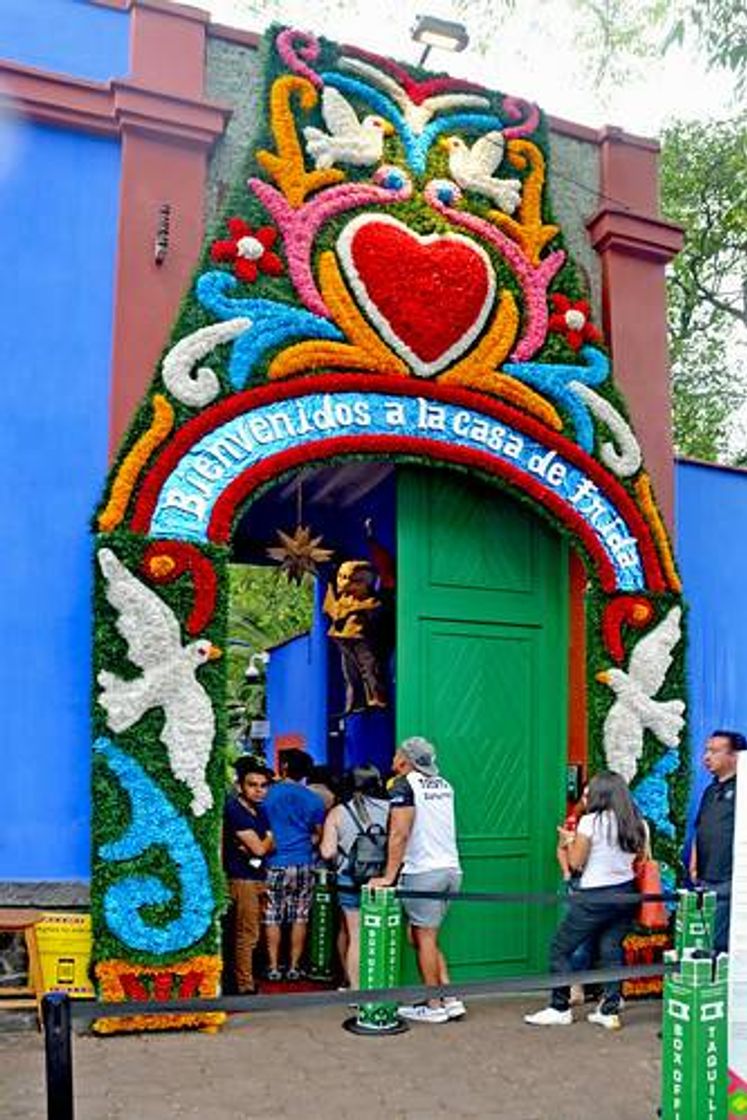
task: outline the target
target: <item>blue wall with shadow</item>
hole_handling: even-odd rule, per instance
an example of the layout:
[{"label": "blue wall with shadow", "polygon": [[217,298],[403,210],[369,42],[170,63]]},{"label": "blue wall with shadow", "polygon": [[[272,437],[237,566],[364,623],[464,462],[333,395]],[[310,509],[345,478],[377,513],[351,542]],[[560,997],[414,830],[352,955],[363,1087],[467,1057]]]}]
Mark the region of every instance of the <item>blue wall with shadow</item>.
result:
[{"label": "blue wall with shadow", "polygon": [[703,745],[710,732],[718,727],[747,732],[747,581],[745,577],[745,557],[747,553],[747,472],[681,461],[676,466],[677,557],[683,580],[685,597],[689,607],[688,636],[688,673],[690,692],[690,727],[694,780],[689,817],[691,823],[701,794],[710,779],[702,764]]},{"label": "blue wall with shadow", "polygon": [[26,122],[18,126],[0,175],[0,228],[4,250],[0,279],[0,305],[5,310],[3,334],[3,437],[0,441],[0,520],[4,531],[0,562],[4,648],[0,703],[3,719],[3,812],[0,827],[0,879],[63,879],[89,876],[91,572],[89,524],[107,469],[113,284],[119,191],[119,142]]},{"label": "blue wall with shadow", "polygon": [[129,66],[129,15],[126,11],[95,6],[84,0],[2,0],[0,7],[0,57],[40,69],[69,74],[74,77],[102,81],[127,75]]},{"label": "blue wall with shadow", "polygon": [[324,652],[313,634],[305,633],[270,649],[270,661],[267,668],[267,713],[270,724],[271,746],[268,762],[273,764],[278,739],[287,736],[300,736],[304,746],[316,763],[327,763],[326,736],[326,686]]}]

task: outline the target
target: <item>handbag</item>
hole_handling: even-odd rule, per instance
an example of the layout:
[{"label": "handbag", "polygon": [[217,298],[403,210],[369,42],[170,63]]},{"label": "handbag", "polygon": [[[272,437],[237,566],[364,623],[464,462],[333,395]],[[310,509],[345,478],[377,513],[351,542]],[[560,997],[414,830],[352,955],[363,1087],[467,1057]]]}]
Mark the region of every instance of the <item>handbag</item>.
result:
[{"label": "handbag", "polygon": [[[635,862],[635,881],[637,891],[642,894],[662,894],[662,886],[659,862],[649,857],[642,857]],[[637,924],[649,930],[662,930],[668,928],[669,922],[669,917],[666,906],[663,901],[651,901],[643,900],[640,905],[636,918]]]}]

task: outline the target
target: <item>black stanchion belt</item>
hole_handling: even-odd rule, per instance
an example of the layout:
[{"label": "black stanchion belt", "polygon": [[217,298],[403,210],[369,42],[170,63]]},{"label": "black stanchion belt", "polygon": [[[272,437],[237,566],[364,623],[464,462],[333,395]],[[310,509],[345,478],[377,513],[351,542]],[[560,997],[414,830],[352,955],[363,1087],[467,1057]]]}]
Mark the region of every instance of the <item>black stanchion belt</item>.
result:
[{"label": "black stanchion belt", "polygon": [[613,981],[660,976],[678,970],[679,964],[661,963],[617,969],[611,968],[468,982],[432,987],[413,985],[389,988],[244,996],[236,996],[156,1002],[134,1001],[118,1003],[75,1002],[70,1010],[75,1023],[89,1024],[96,1019],[152,1014],[199,1014],[219,1012],[230,1014],[285,1010],[293,1008],[312,1008],[381,1002],[412,1002],[452,995],[466,998],[512,995],[547,990],[553,987],[566,987],[576,984],[603,984]]},{"label": "black stanchion belt", "polygon": [[583,900],[585,896],[593,902],[637,905],[643,902],[679,902],[679,896],[675,893],[641,893],[614,891],[608,888],[572,888],[565,893],[551,892],[525,893],[517,892],[485,892],[463,891],[452,893],[441,891],[417,890],[397,887],[394,892],[398,898],[419,898],[457,902],[487,902],[509,904],[529,903],[543,905],[566,904],[571,901]]}]

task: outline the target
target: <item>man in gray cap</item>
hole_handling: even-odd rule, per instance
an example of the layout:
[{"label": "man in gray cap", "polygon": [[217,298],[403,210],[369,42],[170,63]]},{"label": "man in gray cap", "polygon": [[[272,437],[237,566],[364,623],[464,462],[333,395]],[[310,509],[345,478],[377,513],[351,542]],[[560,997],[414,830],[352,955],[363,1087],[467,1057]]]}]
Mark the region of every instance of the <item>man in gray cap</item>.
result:
[{"label": "man in gray cap", "polygon": [[[390,825],[386,868],[383,875],[370,881],[370,887],[389,887],[398,883],[401,890],[455,893],[460,887],[461,871],[457,846],[454,813],[454,793],[450,784],[438,774],[435,747],[421,736],[405,739],[394,756],[393,767],[396,779],[390,791]],[[446,962],[438,944],[438,934],[448,906],[446,899],[405,898],[401,900],[410,925],[410,935],[416,951],[419,970],[424,984],[435,987],[450,984]],[[448,997],[443,999],[432,999],[423,1004],[399,1007],[402,1018],[429,1023],[443,1023],[466,1014],[462,1000]]]}]

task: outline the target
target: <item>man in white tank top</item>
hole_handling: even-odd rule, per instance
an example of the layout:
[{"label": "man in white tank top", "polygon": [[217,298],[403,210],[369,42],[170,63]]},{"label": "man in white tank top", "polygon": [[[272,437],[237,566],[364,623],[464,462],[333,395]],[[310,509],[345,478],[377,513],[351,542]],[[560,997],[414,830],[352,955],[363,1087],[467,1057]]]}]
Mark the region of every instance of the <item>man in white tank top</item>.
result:
[{"label": "man in white tank top", "polygon": [[[435,747],[424,738],[414,737],[405,740],[394,755],[393,768],[397,778],[390,792],[390,826],[386,869],[383,875],[368,884],[373,887],[390,887],[398,883],[401,890],[457,893],[461,882],[461,871],[457,846],[454,812],[454,793],[450,784],[438,774]],[[424,984],[435,987],[450,984],[447,966],[438,944],[438,932],[447,910],[447,900],[403,897],[402,903],[409,922],[411,938],[416,951],[418,966]],[[449,997],[442,999],[433,999],[424,1004],[400,1007],[399,1012],[403,1018],[430,1023],[443,1023],[466,1014],[463,1002]]]}]

